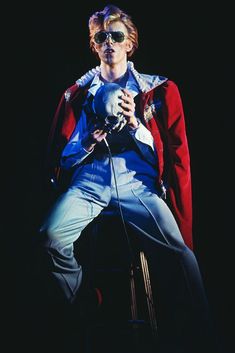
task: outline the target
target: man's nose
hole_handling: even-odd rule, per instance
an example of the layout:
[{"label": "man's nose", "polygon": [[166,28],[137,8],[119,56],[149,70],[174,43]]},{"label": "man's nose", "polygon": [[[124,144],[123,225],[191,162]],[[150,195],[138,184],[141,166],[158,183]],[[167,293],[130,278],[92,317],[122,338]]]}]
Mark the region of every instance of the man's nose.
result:
[{"label": "man's nose", "polygon": [[106,42],[111,43],[113,43],[113,39],[111,33],[108,33],[106,40]]}]

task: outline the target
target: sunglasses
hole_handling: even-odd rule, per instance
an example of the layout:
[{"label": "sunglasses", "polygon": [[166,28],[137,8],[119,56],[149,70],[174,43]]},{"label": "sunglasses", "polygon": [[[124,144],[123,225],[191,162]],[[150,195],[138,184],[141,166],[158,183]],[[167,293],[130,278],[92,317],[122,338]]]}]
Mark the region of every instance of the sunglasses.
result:
[{"label": "sunglasses", "polygon": [[94,41],[98,44],[100,44],[104,42],[110,37],[113,42],[117,42],[119,43],[123,42],[125,38],[125,34],[121,31],[108,31],[110,32],[103,31],[99,31],[101,32],[97,32],[94,37]]}]

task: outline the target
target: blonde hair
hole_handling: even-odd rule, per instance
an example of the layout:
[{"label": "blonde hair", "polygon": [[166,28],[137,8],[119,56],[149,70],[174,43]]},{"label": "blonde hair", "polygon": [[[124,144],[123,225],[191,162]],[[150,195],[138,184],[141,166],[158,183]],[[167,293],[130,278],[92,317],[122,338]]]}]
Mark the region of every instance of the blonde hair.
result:
[{"label": "blonde hair", "polygon": [[119,8],[113,5],[107,5],[102,11],[98,11],[93,14],[89,19],[88,25],[89,27],[90,47],[93,52],[96,53],[94,46],[94,37],[95,33],[101,30],[106,30],[110,23],[118,21],[122,22],[125,26],[128,32],[128,38],[131,40],[133,47],[131,51],[127,53],[127,57],[131,57],[136,49],[138,48],[138,32],[136,27],[132,21],[131,17]]}]

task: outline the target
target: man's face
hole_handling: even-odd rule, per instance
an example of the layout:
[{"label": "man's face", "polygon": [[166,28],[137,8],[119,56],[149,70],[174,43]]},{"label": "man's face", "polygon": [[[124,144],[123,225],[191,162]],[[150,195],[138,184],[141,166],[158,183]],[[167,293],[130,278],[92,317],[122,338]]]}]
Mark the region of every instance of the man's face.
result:
[{"label": "man's face", "polygon": [[122,22],[117,21],[110,24],[104,32],[108,33],[111,32],[122,32],[124,35],[124,40],[119,42],[120,41],[115,41],[115,35],[112,39],[112,34],[108,35],[106,39],[101,43],[94,43],[94,47],[101,61],[108,65],[112,65],[111,66],[119,64],[123,62],[126,62],[127,58],[127,53],[133,48],[132,42],[128,38],[128,34],[127,30],[125,26]]}]

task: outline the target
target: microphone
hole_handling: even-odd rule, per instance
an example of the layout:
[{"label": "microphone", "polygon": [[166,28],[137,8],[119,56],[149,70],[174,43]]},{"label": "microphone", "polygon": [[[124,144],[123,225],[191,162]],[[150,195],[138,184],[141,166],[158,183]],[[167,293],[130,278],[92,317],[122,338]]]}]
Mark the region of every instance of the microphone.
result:
[{"label": "microphone", "polygon": [[94,110],[98,120],[104,131],[110,133],[115,130],[115,131],[119,131],[125,126],[127,122],[122,113],[122,108],[119,106],[122,101],[120,97],[123,93],[121,86],[116,83],[106,83],[99,88],[95,94],[93,104]]}]

